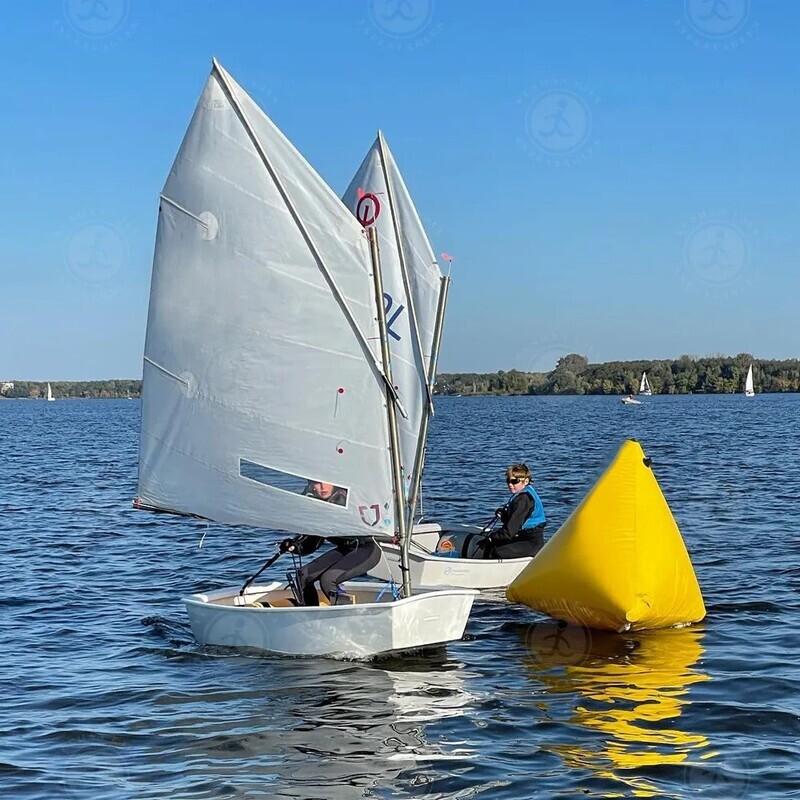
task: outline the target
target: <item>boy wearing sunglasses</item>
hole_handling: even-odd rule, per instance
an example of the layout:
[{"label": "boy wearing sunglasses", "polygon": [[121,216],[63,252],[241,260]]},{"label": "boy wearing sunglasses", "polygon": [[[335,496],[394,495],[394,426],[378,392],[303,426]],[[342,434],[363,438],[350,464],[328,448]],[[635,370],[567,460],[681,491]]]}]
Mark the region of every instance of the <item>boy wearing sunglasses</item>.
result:
[{"label": "boy wearing sunglasses", "polygon": [[531,472],[525,463],[511,465],[506,471],[506,483],[512,495],[508,503],[494,513],[501,523],[501,527],[489,534],[481,545],[485,558],[518,558],[535,556],[544,544],[543,531],[546,524],[546,517],[541,499],[530,483]]}]

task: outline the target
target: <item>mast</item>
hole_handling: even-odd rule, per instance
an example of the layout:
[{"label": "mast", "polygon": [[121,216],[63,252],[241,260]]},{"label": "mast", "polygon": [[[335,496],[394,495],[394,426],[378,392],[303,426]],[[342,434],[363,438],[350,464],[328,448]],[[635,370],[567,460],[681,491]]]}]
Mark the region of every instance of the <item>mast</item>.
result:
[{"label": "mast", "polygon": [[[435,379],[438,357],[443,329],[443,323],[451,278],[447,275],[441,278],[440,290],[427,378],[428,393],[430,397]],[[413,517],[418,500],[421,485],[430,415],[430,413],[425,413],[421,422],[421,426],[414,466],[414,478],[408,502],[409,510],[409,528],[413,530]]]},{"label": "mast", "polygon": [[[389,427],[390,444],[395,501],[395,508],[401,551],[401,572],[404,597],[411,597],[411,588],[409,564],[409,552],[410,540],[405,516],[406,506],[400,457],[398,425],[394,399],[387,390],[386,399],[387,418]],[[392,387],[392,379],[390,353],[383,295],[383,285],[380,267],[380,258],[377,232],[374,227],[366,227],[366,234],[369,242],[372,261],[376,305],[379,327],[383,372]]]}]

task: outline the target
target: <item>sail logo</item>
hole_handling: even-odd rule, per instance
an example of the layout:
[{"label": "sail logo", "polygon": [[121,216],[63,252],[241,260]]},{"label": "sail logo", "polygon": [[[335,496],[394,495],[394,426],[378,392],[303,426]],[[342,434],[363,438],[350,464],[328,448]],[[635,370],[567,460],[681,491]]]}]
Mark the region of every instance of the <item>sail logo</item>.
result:
[{"label": "sail logo", "polygon": [[[379,504],[373,504],[368,506],[362,505],[358,507],[361,518],[364,523],[369,526],[372,527],[376,526],[380,520],[381,513]],[[373,520],[368,519],[367,512],[372,511],[371,516],[375,516]]]},{"label": "sail logo", "polygon": [[380,214],[381,206],[379,199],[375,194],[371,193],[361,193],[356,208],[356,217],[364,228],[369,227],[374,224]]},{"label": "sail logo", "polygon": [[390,336],[397,341],[401,341],[402,337],[391,327],[405,310],[405,305],[399,304],[391,315],[390,314],[394,304],[394,300],[390,294],[384,292],[385,310],[384,308],[387,320],[387,329]]}]

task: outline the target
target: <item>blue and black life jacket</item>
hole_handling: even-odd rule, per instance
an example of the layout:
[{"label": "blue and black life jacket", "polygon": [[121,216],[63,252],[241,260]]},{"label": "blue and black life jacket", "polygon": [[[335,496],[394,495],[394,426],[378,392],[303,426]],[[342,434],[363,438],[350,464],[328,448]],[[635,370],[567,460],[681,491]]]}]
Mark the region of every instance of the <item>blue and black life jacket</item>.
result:
[{"label": "blue and black life jacket", "polygon": [[[522,491],[527,492],[535,502],[531,513],[523,524],[521,530],[527,530],[535,528],[546,523],[546,517],[542,501],[534,488],[529,483]],[[507,513],[511,514],[511,506],[517,497],[519,493],[514,495],[505,506]]]}]

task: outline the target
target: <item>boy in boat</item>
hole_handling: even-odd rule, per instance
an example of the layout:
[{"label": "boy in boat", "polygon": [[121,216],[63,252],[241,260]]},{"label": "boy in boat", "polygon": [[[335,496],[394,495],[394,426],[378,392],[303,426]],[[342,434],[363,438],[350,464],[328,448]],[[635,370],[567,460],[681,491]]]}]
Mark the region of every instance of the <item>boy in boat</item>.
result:
[{"label": "boy in boat", "polygon": [[318,481],[308,481],[307,485],[302,494],[305,496],[310,496],[320,500],[342,506],[346,505],[347,497],[347,490],[332,484],[325,483]]},{"label": "boy in boat", "polygon": [[498,530],[490,532],[480,546],[483,550],[484,558],[511,558],[534,557],[544,545],[543,533],[546,523],[546,516],[541,499],[531,484],[531,472],[525,463],[511,465],[506,471],[506,483],[512,496],[507,504],[496,510],[495,515],[501,522],[501,526]]},{"label": "boy in boat", "polygon": [[[298,588],[305,606],[319,605],[319,599],[313,584],[318,580],[322,591],[331,604],[335,604],[339,594],[339,586],[346,581],[364,575],[380,561],[381,553],[379,546],[372,538],[356,538],[352,539],[330,538],[333,548],[299,569],[297,573]],[[302,494],[342,506],[346,504],[347,492],[340,487],[316,481],[310,481]],[[316,552],[326,539],[311,535],[301,535],[281,541],[280,551],[292,553],[301,557]]]}]

